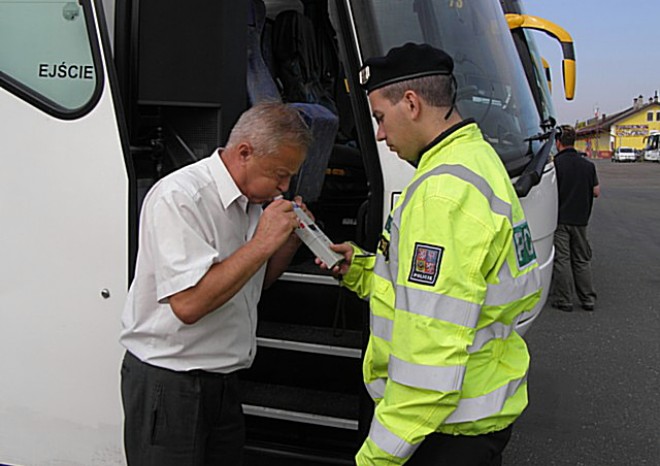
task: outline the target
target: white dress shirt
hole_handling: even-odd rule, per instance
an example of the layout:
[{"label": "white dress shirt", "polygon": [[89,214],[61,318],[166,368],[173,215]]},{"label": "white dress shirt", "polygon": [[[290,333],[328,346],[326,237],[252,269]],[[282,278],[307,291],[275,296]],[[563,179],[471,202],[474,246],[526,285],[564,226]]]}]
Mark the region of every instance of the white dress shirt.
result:
[{"label": "white dress shirt", "polygon": [[212,372],[226,373],[251,366],[256,350],[257,304],[261,294],[265,270],[264,265],[231,300],[192,325],[185,325],[174,315],[167,297],[196,285],[214,263],[221,262],[230,256],[253,236],[262,211],[261,205],[248,204],[248,200],[240,191],[220,158],[218,150],[209,157],[172,173],[155,184],[145,198],[141,212],[138,254],[135,277],[129,291],[122,319],[121,344],[143,362],[177,371],[200,369]]}]

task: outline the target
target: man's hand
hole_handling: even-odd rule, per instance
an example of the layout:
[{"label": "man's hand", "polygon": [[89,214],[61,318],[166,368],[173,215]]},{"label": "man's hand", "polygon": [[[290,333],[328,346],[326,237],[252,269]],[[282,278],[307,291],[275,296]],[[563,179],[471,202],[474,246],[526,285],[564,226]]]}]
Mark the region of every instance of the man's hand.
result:
[{"label": "man's hand", "polygon": [[[304,202],[302,196],[295,196],[292,202],[298,206],[315,222],[315,217]],[[296,248],[302,244],[302,241],[295,232],[295,228],[290,237],[290,243],[296,246]]]},{"label": "man's hand", "polygon": [[283,199],[279,199],[270,203],[264,210],[258,225],[253,239],[258,241],[269,251],[269,256],[276,252],[289,238],[298,225],[298,220],[293,210],[293,206],[291,202]]},{"label": "man's hand", "polygon": [[312,220],[313,221],[315,221],[315,218],[311,211],[307,209],[309,208],[307,206],[303,201],[303,200],[301,196],[295,196],[293,200],[293,202],[299,206]]},{"label": "man's hand", "polygon": [[279,247],[274,254],[270,256],[263,287],[267,288],[276,281],[279,276],[285,271],[302,242],[295,232],[298,226],[298,218],[293,209],[294,203],[309,215],[312,219],[314,217],[303,202],[302,197],[296,196],[292,202],[283,200],[275,201],[272,203],[280,202],[284,202],[288,204],[291,209],[291,213],[295,220],[295,227],[291,229],[287,239]]}]

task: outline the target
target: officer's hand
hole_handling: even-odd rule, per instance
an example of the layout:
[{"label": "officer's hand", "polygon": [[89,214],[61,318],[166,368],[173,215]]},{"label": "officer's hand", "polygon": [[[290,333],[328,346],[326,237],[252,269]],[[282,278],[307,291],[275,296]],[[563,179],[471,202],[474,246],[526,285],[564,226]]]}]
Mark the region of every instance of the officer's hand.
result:
[{"label": "officer's hand", "polygon": [[264,210],[258,225],[253,239],[262,242],[268,249],[271,255],[282,246],[298,226],[298,220],[293,210],[293,206],[291,202],[283,199],[278,199],[270,203]]},{"label": "officer's hand", "polygon": [[[344,260],[337,265],[333,267],[331,271],[335,277],[339,277],[345,275],[350,267],[354,250],[352,246],[347,242],[342,243],[330,245],[330,248],[344,257]],[[329,267],[317,257],[314,262],[321,267],[320,268],[325,270]]]}]

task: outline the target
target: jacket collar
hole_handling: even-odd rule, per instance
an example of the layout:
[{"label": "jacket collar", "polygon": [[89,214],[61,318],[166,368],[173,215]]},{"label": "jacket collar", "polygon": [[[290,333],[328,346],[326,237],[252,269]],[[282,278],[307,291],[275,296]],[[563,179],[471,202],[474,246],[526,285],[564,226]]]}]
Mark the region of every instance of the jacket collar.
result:
[{"label": "jacket collar", "polygon": [[443,132],[432,141],[425,147],[421,150],[416,165],[418,165],[425,153],[429,151],[451,135],[464,127],[476,122],[473,118],[468,118],[454,125]]}]

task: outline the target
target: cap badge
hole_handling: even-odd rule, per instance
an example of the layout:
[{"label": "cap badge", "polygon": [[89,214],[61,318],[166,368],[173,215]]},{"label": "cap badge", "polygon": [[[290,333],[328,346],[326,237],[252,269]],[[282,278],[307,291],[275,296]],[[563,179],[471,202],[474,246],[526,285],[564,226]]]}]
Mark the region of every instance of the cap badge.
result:
[{"label": "cap badge", "polygon": [[366,85],[370,77],[370,70],[369,65],[365,66],[360,70],[359,75],[360,85],[364,86],[365,85]]}]

